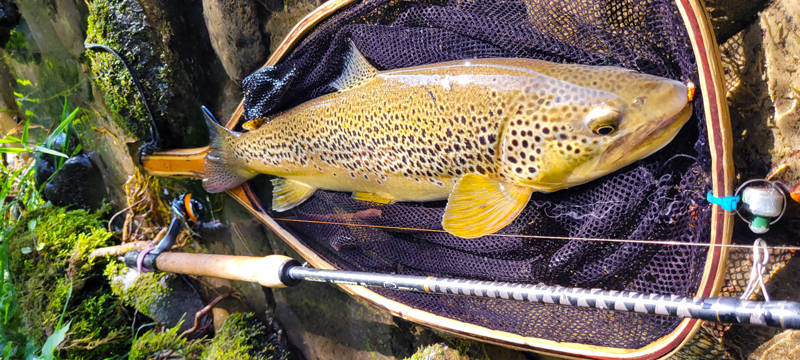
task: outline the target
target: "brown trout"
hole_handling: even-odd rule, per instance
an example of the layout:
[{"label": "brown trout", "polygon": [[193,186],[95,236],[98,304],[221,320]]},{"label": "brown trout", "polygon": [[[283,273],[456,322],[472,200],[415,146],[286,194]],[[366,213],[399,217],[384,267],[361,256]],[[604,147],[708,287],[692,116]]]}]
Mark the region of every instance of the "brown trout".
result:
[{"label": "brown trout", "polygon": [[376,71],[352,44],[342,74],[332,84],[338,91],[308,101],[271,118],[253,131],[238,134],[218,125],[207,115],[211,144],[205,160],[204,189],[221,193],[261,173],[274,175],[272,210],[285,211],[303,202],[318,189],[352,192],[355,199],[375,202],[448,200],[442,224],[446,232],[468,239],[494,233],[513,221],[526,205],[533,191],[551,192],[591,181],[651,154],[670,142],[692,113],[686,84],[617,67],[561,64],[529,59],[499,58],[453,61],[386,71]]}]

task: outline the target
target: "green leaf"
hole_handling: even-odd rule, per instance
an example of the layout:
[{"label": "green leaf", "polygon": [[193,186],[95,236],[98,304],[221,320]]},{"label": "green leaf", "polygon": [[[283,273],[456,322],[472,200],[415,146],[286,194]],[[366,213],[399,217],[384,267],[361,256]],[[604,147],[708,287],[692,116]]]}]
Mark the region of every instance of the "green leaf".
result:
[{"label": "green leaf", "polygon": [[67,117],[68,105],[68,100],[66,96],[64,98],[64,103],[62,109],[61,119],[65,119]]},{"label": "green leaf", "polygon": [[30,119],[27,119],[23,127],[23,133],[21,139],[21,143],[26,143],[27,141],[29,130],[30,123]]},{"label": "green leaf", "polygon": [[7,138],[0,139],[3,143],[19,143],[23,141],[21,139],[11,135],[9,135],[5,137]]},{"label": "green leaf", "polygon": [[33,145],[33,150],[36,151],[56,156],[64,158],[68,158],[70,157],[61,152],[46,148],[47,147],[37,145]]},{"label": "green leaf", "polygon": [[55,359],[54,351],[60,343],[64,341],[71,325],[71,321],[65,324],[64,327],[60,327],[55,330],[46,340],[42,347],[40,355],[42,359],[53,360]]},{"label": "green leaf", "polygon": [[16,82],[21,85],[26,86],[32,85],[32,82],[30,80],[24,79],[16,79]]},{"label": "green leaf", "polygon": [[51,134],[56,134],[62,132],[64,132],[74,119],[77,115],[82,109],[79,107],[77,107],[65,118],[62,119],[58,126],[53,130]]},{"label": "green leaf", "polygon": [[[67,309],[68,304],[71,298],[73,290],[73,286],[71,282],[70,281],[70,286],[64,305],[62,309],[62,312],[57,325],[57,328],[61,328],[60,327]],[[68,322],[67,327],[69,327],[69,323]]]}]

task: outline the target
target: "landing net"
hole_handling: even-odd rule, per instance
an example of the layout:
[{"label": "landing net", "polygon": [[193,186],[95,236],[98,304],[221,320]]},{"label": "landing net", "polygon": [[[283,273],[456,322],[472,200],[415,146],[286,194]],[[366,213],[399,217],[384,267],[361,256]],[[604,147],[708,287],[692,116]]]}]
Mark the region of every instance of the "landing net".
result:
[{"label": "landing net", "polygon": [[[579,238],[660,239],[689,243],[709,243],[711,209],[703,197],[710,188],[710,162],[700,93],[694,100],[694,115],[673,142],[654,155],[591,183],[550,194],[534,193],[524,212],[498,235],[466,240],[441,232],[408,229],[440,230],[445,202],[380,205],[353,200],[348,193],[318,191],[312,198],[288,213],[271,213],[274,217],[316,221],[310,222],[285,221],[281,223],[309,248],[340,269],[531,283],[691,296],[698,287],[708,250],[702,246],[666,246],[636,242],[609,242],[574,240]],[[334,90],[328,84],[339,75],[349,39],[381,70],[459,59],[493,57],[519,57],[595,65],[615,65],[682,81],[697,81],[692,49],[676,5],[665,0],[619,1],[576,0],[482,1],[380,1],[359,1],[323,21],[277,66],[260,70],[244,80],[245,116],[248,120],[273,114]],[[622,348],[639,348],[674,330],[680,319],[511,301],[376,290],[382,296],[437,315],[522,336]],[[259,177],[249,183],[268,211],[271,188],[267,177]],[[507,236],[516,234],[550,237],[542,238]]]}]

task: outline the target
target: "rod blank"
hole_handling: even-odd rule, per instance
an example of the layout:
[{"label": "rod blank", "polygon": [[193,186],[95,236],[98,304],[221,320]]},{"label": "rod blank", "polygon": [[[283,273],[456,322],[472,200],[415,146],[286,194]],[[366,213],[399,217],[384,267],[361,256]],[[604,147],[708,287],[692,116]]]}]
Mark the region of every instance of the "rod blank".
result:
[{"label": "rod blank", "polygon": [[[301,280],[382,288],[396,290],[438,294],[457,295],[563,305],[697,319],[717,322],[761,325],[800,330],[800,302],[786,301],[757,302],[728,297],[697,298],[674,295],[645,294],[626,291],[613,291],[598,289],[571,288],[541,284],[530,284],[419,276],[316,269],[302,266],[296,261],[286,256],[274,255],[263,257],[252,257],[165,252],[160,254],[147,254],[142,261],[145,266],[176,273],[218,277],[233,280],[257,282],[267,287],[278,288],[294,285]],[[136,267],[139,251],[134,250],[124,255],[127,266]]]},{"label": "rod blank", "polygon": [[729,297],[696,298],[672,295],[645,294],[626,291],[612,291],[596,289],[571,288],[541,284],[529,284],[472,280],[405,275],[381,274],[335,270],[324,270],[295,266],[287,267],[288,277],[297,280],[302,280],[376,287],[398,290],[440,294],[459,295],[583,307],[706,320],[716,322],[750,324],[793,329],[800,329],[800,303],[791,301],[774,301],[766,302],[750,301]]}]

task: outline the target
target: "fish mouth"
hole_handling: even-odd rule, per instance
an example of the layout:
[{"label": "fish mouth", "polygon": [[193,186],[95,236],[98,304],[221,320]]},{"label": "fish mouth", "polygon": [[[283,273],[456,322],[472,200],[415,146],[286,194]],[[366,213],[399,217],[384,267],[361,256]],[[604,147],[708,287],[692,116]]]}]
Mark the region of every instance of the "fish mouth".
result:
[{"label": "fish mouth", "polygon": [[611,151],[602,161],[598,163],[596,169],[599,170],[605,168],[605,173],[609,173],[636,161],[651,155],[664,147],[673,140],[692,115],[693,108],[691,103],[686,103],[686,105],[678,112],[673,115],[662,118],[656,125],[643,132],[638,132],[634,131],[624,136],[617,138],[610,147]]}]

